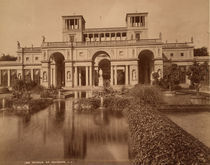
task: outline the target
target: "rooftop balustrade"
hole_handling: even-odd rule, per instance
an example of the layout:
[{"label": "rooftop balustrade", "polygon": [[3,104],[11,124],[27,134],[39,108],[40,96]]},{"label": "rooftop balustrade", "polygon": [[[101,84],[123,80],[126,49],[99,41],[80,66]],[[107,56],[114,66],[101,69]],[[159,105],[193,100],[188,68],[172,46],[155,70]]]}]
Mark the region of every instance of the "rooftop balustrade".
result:
[{"label": "rooftop balustrade", "polygon": [[[74,42],[73,45],[75,47],[102,47],[119,46],[126,46],[143,45],[161,44],[163,44],[161,40],[159,39],[142,39],[138,40],[127,40],[109,41],[94,41],[78,42]],[[45,42],[42,44],[42,48],[56,47],[63,48],[67,47],[71,47],[71,43],[69,42]]]}]

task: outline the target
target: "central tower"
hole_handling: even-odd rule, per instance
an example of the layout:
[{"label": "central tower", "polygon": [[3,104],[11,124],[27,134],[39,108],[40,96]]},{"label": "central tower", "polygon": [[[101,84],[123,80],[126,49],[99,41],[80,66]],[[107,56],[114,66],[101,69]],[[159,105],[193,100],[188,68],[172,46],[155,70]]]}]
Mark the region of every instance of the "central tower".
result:
[{"label": "central tower", "polygon": [[129,40],[133,40],[148,39],[148,14],[147,12],[145,13],[130,13],[126,14],[126,18],[127,32],[127,39]]},{"label": "central tower", "polygon": [[83,32],[85,29],[85,21],[82,15],[77,15],[73,16],[62,16],[63,26],[63,40],[64,42],[68,42],[72,41],[75,42],[79,42],[83,41]]}]

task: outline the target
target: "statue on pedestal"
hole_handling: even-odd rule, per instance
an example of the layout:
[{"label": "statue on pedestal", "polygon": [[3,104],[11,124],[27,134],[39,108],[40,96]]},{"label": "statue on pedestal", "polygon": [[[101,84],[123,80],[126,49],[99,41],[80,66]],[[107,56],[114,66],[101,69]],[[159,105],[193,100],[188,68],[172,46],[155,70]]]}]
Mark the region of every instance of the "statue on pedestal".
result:
[{"label": "statue on pedestal", "polygon": [[102,74],[103,76],[103,72],[100,68],[99,70],[99,86],[103,86],[103,79]]},{"label": "statue on pedestal", "polygon": [[21,42],[17,41],[17,47],[18,49],[21,48],[20,43]]}]

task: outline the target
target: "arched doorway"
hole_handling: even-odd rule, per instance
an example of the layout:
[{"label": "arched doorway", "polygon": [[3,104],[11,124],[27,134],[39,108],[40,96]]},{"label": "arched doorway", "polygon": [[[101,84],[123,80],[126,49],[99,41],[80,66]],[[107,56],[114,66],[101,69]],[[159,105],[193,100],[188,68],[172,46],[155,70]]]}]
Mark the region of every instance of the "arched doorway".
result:
[{"label": "arched doorway", "polygon": [[139,83],[144,84],[150,84],[151,78],[151,74],[153,70],[154,66],[154,62],[153,60],[154,56],[152,51],[148,50],[144,50],[140,52],[138,59],[139,60],[138,63],[139,76],[138,74],[139,79]]},{"label": "arched doorway", "polygon": [[65,60],[63,55],[60,53],[55,53],[50,56],[50,68],[49,66],[50,72],[50,86],[58,87],[59,88],[65,86],[65,64],[64,60]]},{"label": "arched doorway", "polygon": [[100,52],[95,53],[92,60],[93,60],[93,85],[98,86],[99,76],[99,70],[101,69],[102,71],[103,83],[105,86],[109,86],[110,84],[111,72],[111,68],[110,57],[107,52],[102,51],[98,51]]}]

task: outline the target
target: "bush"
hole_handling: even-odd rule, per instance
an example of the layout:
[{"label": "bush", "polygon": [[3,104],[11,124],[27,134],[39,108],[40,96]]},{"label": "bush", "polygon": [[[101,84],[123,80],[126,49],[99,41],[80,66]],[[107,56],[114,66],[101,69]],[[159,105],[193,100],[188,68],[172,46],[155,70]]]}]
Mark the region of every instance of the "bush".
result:
[{"label": "bush", "polygon": [[161,91],[158,87],[146,85],[136,85],[135,87],[130,90],[130,95],[135,99],[140,102],[144,104],[148,104],[156,106],[160,104],[163,100],[163,97]]},{"label": "bush", "polygon": [[105,97],[104,102],[104,106],[108,109],[114,111],[123,111],[125,107],[129,106],[130,102],[130,100],[128,98],[116,96],[108,96],[110,97]]},{"label": "bush", "polygon": [[130,157],[133,162],[133,164],[138,165],[143,164],[147,165],[151,164],[168,164],[172,165],[177,164],[207,164],[208,159],[209,149],[192,136],[185,131],[179,127],[169,119],[162,115],[151,106],[147,104],[137,103],[133,103],[127,108],[126,115],[128,119],[130,135],[129,148]]},{"label": "bush", "polygon": [[33,99],[35,100],[31,100],[29,103],[29,105],[31,109],[30,108],[32,114],[33,113],[34,113],[39,111],[45,108],[51,104],[52,104],[53,101],[49,99]]},{"label": "bush", "polygon": [[100,107],[100,99],[98,98],[83,98],[77,101],[78,106],[77,111],[82,112],[89,112],[94,111],[98,108]]}]

